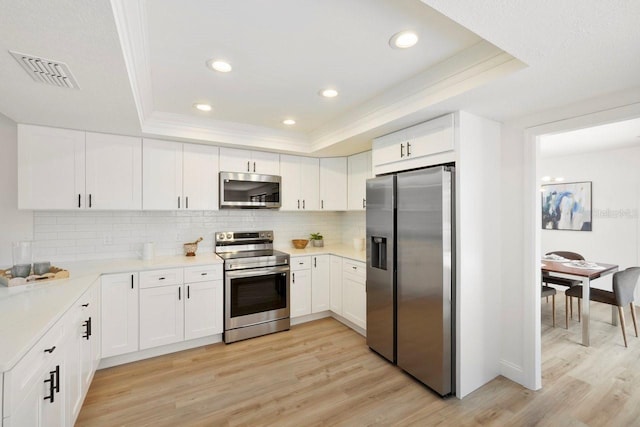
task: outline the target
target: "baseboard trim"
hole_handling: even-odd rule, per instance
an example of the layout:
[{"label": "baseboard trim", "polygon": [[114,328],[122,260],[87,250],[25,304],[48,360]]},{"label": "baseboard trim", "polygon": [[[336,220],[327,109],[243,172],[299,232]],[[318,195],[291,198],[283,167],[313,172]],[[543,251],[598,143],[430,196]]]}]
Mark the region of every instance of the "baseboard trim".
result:
[{"label": "baseboard trim", "polygon": [[506,360],[502,359],[499,361],[500,367],[500,374],[505,377],[525,387],[530,388],[525,384],[524,377],[525,379],[524,371],[522,367]]},{"label": "baseboard trim", "polygon": [[159,356],[212,344],[222,342],[222,333],[210,336],[196,339],[143,350],[131,353],[104,358],[99,362],[98,370],[120,365]]},{"label": "baseboard trim", "polygon": [[357,325],[343,317],[339,315],[334,312],[330,312],[330,316],[337,320],[361,335],[366,338],[366,330]]},{"label": "baseboard trim", "polygon": [[330,311],[322,311],[324,312],[320,312],[307,315],[294,318],[291,318],[290,321],[291,326],[292,326],[312,321],[332,316]]}]

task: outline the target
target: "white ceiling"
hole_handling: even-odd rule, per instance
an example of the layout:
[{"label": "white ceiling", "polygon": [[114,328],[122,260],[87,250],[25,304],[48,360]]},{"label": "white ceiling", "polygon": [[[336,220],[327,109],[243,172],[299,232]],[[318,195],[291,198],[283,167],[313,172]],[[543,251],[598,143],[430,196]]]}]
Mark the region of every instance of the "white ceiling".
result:
[{"label": "white ceiling", "polygon": [[[0,1],[0,52],[0,112],[19,122],[125,134],[140,134],[310,154],[349,154],[367,149],[372,138],[459,108],[499,121],[503,121],[597,96],[640,86],[640,25],[640,2],[489,0],[481,2],[455,2],[443,0],[281,0],[274,2],[255,0],[214,1],[124,0],[52,0],[45,2],[6,0]],[[13,50],[67,63],[82,88],[76,91],[34,83],[6,51]],[[416,47],[403,51],[390,49],[387,43],[392,33],[410,27],[417,30],[421,40]],[[205,60],[218,55],[228,58],[235,70],[224,76],[205,69]],[[338,87],[341,96],[332,100],[321,99],[315,93],[326,84]],[[191,109],[193,102],[209,101],[214,109],[208,115]],[[294,130],[285,129],[280,120],[288,115],[299,121]]]},{"label": "white ceiling", "polygon": [[540,154],[544,158],[563,156],[587,152],[599,151],[616,149],[635,146],[640,146],[640,118],[636,119],[628,120],[602,125],[551,135],[544,135],[540,140]]}]

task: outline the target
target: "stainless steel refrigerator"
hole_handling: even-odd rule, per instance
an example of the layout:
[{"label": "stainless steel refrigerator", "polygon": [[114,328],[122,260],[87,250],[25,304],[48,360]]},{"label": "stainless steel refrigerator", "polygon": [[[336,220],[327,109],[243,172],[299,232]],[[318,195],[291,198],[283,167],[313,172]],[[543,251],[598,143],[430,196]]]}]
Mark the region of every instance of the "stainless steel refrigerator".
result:
[{"label": "stainless steel refrigerator", "polygon": [[443,396],[455,392],[455,336],[454,313],[455,303],[454,216],[454,183],[452,167],[435,167],[373,178],[367,181],[366,207],[367,249],[367,344],[373,350]]}]

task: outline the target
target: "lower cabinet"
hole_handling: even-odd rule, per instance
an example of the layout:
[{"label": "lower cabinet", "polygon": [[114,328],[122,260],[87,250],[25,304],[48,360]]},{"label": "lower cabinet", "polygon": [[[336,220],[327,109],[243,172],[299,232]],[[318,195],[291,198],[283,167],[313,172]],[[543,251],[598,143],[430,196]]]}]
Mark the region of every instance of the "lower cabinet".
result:
[{"label": "lower cabinet", "polygon": [[311,275],[311,257],[307,256],[301,257],[292,257],[290,263],[291,268],[290,293],[290,317],[293,318],[306,315],[311,314],[312,310]]},{"label": "lower cabinet", "polygon": [[330,255],[318,255],[312,257],[311,274],[311,291],[312,313],[326,311],[330,309],[330,282],[331,278],[330,271]]},{"label": "lower cabinet", "polygon": [[342,292],[343,286],[342,282],[343,266],[343,257],[332,255],[330,257],[330,310],[341,316],[343,315],[343,297]]},{"label": "lower cabinet", "polygon": [[139,351],[139,285],[138,272],[118,274],[103,275],[101,279],[102,333],[102,357],[108,357]]},{"label": "lower cabinet", "polygon": [[223,286],[221,265],[181,268],[140,272],[139,346],[141,350],[221,333],[223,329]]},{"label": "lower cabinet", "polygon": [[92,285],[11,370],[4,373],[3,396],[3,426],[17,427],[30,426],[70,426],[74,424],[100,358],[100,306],[98,282]]},{"label": "lower cabinet", "polygon": [[366,266],[364,263],[350,260],[343,260],[343,266],[342,285],[343,289],[342,314],[344,318],[352,322],[361,328],[366,329]]}]

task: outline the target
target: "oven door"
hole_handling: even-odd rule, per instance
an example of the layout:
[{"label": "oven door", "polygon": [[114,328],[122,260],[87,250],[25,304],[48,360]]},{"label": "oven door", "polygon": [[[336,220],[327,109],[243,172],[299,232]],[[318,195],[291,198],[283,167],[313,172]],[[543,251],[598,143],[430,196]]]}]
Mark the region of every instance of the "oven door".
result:
[{"label": "oven door", "polygon": [[225,330],[233,329],[252,325],[274,320],[288,318],[290,313],[290,281],[289,266],[276,266],[263,268],[229,271],[225,271]]}]

